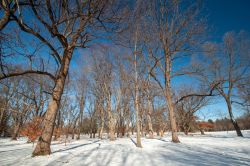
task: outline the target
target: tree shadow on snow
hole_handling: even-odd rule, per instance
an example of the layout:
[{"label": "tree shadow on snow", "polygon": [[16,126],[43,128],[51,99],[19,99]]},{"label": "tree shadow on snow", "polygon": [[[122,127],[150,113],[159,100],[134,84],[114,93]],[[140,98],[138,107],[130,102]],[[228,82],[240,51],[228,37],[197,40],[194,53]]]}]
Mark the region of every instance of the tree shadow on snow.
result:
[{"label": "tree shadow on snow", "polygon": [[162,148],[168,148],[171,152],[172,153],[165,154],[161,154],[161,155],[165,160],[169,162],[173,161],[173,163],[182,164],[187,163],[185,164],[192,165],[208,165],[206,166],[215,165],[222,165],[227,166],[229,162],[232,165],[249,165],[246,163],[250,163],[250,160],[247,158],[232,156],[233,155],[212,151],[196,147],[192,147],[181,144],[180,143],[181,148],[176,148],[176,146],[173,146],[170,144],[166,146],[162,146]]},{"label": "tree shadow on snow", "polygon": [[52,153],[52,154],[55,153],[67,151],[81,147],[92,144],[99,142],[101,140],[96,140],[98,141],[94,141],[90,143],[81,144],[76,146],[71,147],[64,149],[60,149],[53,152]]}]

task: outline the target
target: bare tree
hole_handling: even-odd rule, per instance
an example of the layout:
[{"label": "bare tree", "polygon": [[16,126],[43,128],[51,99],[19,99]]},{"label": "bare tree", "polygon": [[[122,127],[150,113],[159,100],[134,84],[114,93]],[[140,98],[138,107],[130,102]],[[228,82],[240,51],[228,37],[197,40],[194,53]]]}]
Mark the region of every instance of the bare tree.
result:
[{"label": "bare tree", "polygon": [[[64,1],[58,5],[57,1],[29,1],[30,5],[24,10],[20,9],[20,13],[29,11],[33,14],[32,21],[23,14],[16,15],[14,11],[10,11],[11,17],[24,32],[33,36],[37,40],[44,44],[49,50],[49,54],[55,61],[54,65],[58,65],[58,69],[54,75],[46,71],[30,70],[8,73],[1,76],[0,79],[28,74],[40,74],[47,75],[55,81],[55,85],[52,93],[52,97],[45,115],[43,132],[33,153],[33,156],[40,155],[46,155],[51,153],[50,147],[51,139],[54,127],[54,124],[59,106],[64,87],[65,82],[69,69],[70,62],[75,49],[79,47],[87,47],[87,43],[97,36],[92,33],[98,34],[96,32],[100,31],[104,26],[106,22],[113,23],[112,19],[116,11],[117,5],[108,1],[102,1],[98,0],[94,1],[87,1],[83,2],[79,1],[74,1],[74,3],[70,1]],[[36,30],[41,26],[46,29],[40,30]]]},{"label": "bare tree", "polygon": [[[177,121],[180,128],[187,136],[188,134],[188,133],[191,129],[191,128],[195,129],[196,125],[195,124],[196,118],[195,113],[201,109],[202,108],[208,105],[209,101],[204,95],[203,97],[197,96],[191,96],[184,99],[176,104],[176,111]],[[184,87],[186,88],[181,89],[179,93],[179,96],[185,96],[186,94],[190,94],[190,93],[195,90],[190,89],[192,88],[188,88]],[[204,92],[200,92],[201,95]]]},{"label": "bare tree", "polygon": [[29,5],[29,3],[25,1],[18,1],[6,0],[2,0],[0,4],[0,11],[3,12],[2,18],[0,18],[0,31],[4,29],[9,22],[12,21],[11,14],[14,13],[18,10],[19,15],[20,13],[20,6]]},{"label": "bare tree", "polygon": [[247,80],[245,80],[238,86],[239,90],[238,91],[240,100],[241,100],[240,102],[234,101],[234,103],[239,104],[241,108],[245,109],[248,112],[250,112],[250,78],[249,77],[245,79]]},{"label": "bare tree", "polygon": [[143,100],[142,102],[143,104],[146,103],[144,107],[146,116],[147,128],[148,129],[147,132],[149,136],[149,138],[153,138],[154,130],[153,131],[152,118],[152,104],[154,96],[153,91],[155,90],[150,79],[150,76],[147,72],[146,74],[146,78],[141,80],[141,85],[140,87],[142,92],[141,99]]},{"label": "bare tree", "polygon": [[[76,124],[77,122],[78,124],[77,139],[80,139],[81,128],[83,124],[84,106],[85,108],[86,99],[88,88],[88,83],[89,85],[87,78],[86,79],[87,72],[84,71],[84,69],[81,69],[79,73],[77,78],[75,82],[76,86],[76,99],[78,103],[79,112],[78,115]],[[86,73],[84,75],[83,71],[84,72]]]},{"label": "bare tree", "polygon": [[151,16],[149,21],[154,23],[144,25],[147,27],[148,33],[145,37],[145,44],[149,54],[151,61],[150,74],[152,77],[158,84],[164,94],[167,106],[169,112],[169,116],[172,133],[172,141],[177,143],[180,142],[177,135],[177,128],[174,110],[175,110],[175,104],[173,96],[172,81],[175,77],[191,74],[195,71],[193,71],[184,67],[178,69],[173,66],[179,62],[177,61],[185,57],[191,56],[195,50],[194,45],[197,49],[197,47],[202,38],[201,35],[204,31],[203,21],[197,19],[199,14],[200,4],[198,3],[188,3],[184,1],[174,1],[158,0],[152,2],[151,9]]},{"label": "bare tree", "polygon": [[134,92],[135,90],[134,95],[135,95],[134,100],[135,100],[134,102],[136,117],[136,124],[137,138],[136,136],[137,140],[136,145],[138,147],[142,147],[141,142],[141,136],[140,127],[141,129],[140,122],[141,124],[140,120],[139,113],[139,108],[138,89],[139,91],[138,86],[138,80],[137,63],[137,47],[138,33],[136,28],[135,36],[134,51],[134,76],[135,74],[134,79]]},{"label": "bare tree", "polygon": [[[95,82],[94,93],[95,94],[97,99],[98,99],[99,106],[96,106],[96,108],[100,108],[101,120],[101,130],[102,130],[104,123],[104,111],[103,113],[104,109],[107,115],[108,125],[108,136],[111,141],[115,140],[115,128],[116,120],[115,115],[112,110],[112,99],[113,93],[112,89],[113,75],[113,65],[110,59],[111,58],[108,51],[104,49],[104,53],[98,56],[96,54],[94,57],[94,70],[93,68]],[[98,62],[97,60],[98,57]]]},{"label": "bare tree", "polygon": [[[1,99],[0,122],[0,135],[3,136],[7,136],[8,131],[7,130],[8,126],[8,122],[10,118],[10,111],[8,111],[9,106],[10,102],[11,99],[14,94],[14,93],[11,89],[13,88],[11,88],[13,84],[14,83],[10,84],[9,80],[5,80],[5,83],[2,83],[1,81]],[[6,82],[8,85],[8,86],[5,84]]]},{"label": "bare tree", "polygon": [[[132,82],[133,84],[133,78],[131,78],[129,74],[129,69],[125,67],[128,66],[130,66],[123,63],[125,62],[124,57],[122,59],[120,55],[119,58],[121,58],[117,60],[119,60],[117,64],[118,65],[119,87],[120,85],[119,89],[121,96],[121,108],[119,117],[120,119],[120,126],[118,126],[122,128],[122,136],[124,136],[126,131],[127,135],[128,136],[129,136],[130,128],[130,124],[131,104],[131,100],[132,94],[131,87],[133,87]],[[123,124],[123,125],[121,124],[122,122]],[[127,56],[126,54],[125,57]]]},{"label": "bare tree", "polygon": [[241,132],[240,128],[233,114],[233,105],[231,104],[241,103],[240,99],[235,92],[236,92],[241,85],[248,77],[250,71],[249,68],[249,55],[250,49],[249,45],[250,41],[245,32],[241,32],[237,34],[233,32],[229,32],[224,35],[223,43],[219,44],[215,43],[207,43],[204,47],[207,52],[207,59],[206,64],[202,65],[208,67],[204,71],[203,79],[204,78],[206,82],[217,82],[220,84],[215,88],[221,96],[226,102],[229,115],[231,121],[235,129],[238,136],[243,136]]},{"label": "bare tree", "polygon": [[[9,109],[11,110],[11,116],[13,120],[12,125],[13,123],[13,127],[12,140],[17,140],[17,137],[19,137],[20,130],[22,125],[24,124],[25,120],[27,117],[27,112],[30,111],[31,111],[32,104],[28,102],[30,100],[25,96],[21,95],[17,93],[15,93],[15,94],[13,97],[12,104],[9,105]],[[25,90],[23,85],[21,85],[23,90]],[[18,89],[20,89],[17,87],[13,87]]]}]

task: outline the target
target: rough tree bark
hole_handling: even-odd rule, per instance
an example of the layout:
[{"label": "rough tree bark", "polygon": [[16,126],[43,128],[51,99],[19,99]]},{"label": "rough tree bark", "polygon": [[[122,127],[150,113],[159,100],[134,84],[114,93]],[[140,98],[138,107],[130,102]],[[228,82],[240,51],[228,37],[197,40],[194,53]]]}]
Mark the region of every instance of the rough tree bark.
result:
[{"label": "rough tree bark", "polygon": [[[151,109],[150,105],[151,107],[150,102],[149,90],[148,89],[147,100],[147,116],[148,130],[149,137],[151,140],[154,136],[153,133],[153,129],[151,117]],[[148,86],[147,88],[149,88]]]},{"label": "rough tree bark", "polygon": [[135,87],[134,86],[135,92],[135,99],[134,104],[136,116],[136,132],[137,130],[136,136],[137,134],[136,138],[137,138],[136,146],[141,148],[142,146],[141,141],[140,122],[139,107],[138,90],[139,90],[138,85],[138,81],[137,64],[137,38],[138,28],[137,28],[135,33],[135,37],[134,54],[134,66],[135,78],[134,82],[135,81],[134,85]]},{"label": "rough tree bark", "polygon": [[[45,45],[48,50],[48,55],[55,59],[55,63],[51,68],[57,68],[55,75],[42,71],[30,71],[30,70],[18,73],[14,72],[0,77],[0,79],[28,74],[40,74],[50,76],[55,83],[52,93],[52,98],[50,101],[45,114],[43,122],[43,130],[35,149],[33,152],[33,156],[42,155],[46,155],[51,154],[50,145],[55,124],[56,116],[60,105],[61,95],[62,97],[66,76],[67,78],[70,63],[74,49],[79,47],[86,48],[86,44],[96,38],[96,35],[90,33],[98,33],[94,29],[96,28],[98,32],[105,29],[105,21],[110,25],[110,22],[116,23],[116,21],[110,21],[115,18],[117,21],[117,16],[113,12],[117,10],[111,10],[110,7],[116,6],[108,0],[84,1],[77,1],[73,4],[69,1],[65,1],[57,3],[47,0],[42,3],[33,0],[29,0],[29,7],[22,9],[19,15],[15,14],[14,11],[10,10],[11,20],[14,20],[18,25],[22,31],[31,35]],[[29,12],[31,13],[32,21],[27,21],[31,19],[21,12]],[[10,1],[10,2],[15,4],[9,6],[16,6],[20,4],[18,1]],[[4,1],[0,4],[2,5],[9,1]],[[1,21],[1,28],[5,26]]]},{"label": "rough tree bark", "polygon": [[[16,1],[10,1],[2,0],[0,3],[0,7],[4,10],[2,18],[0,18],[0,31],[3,30],[10,21],[11,19],[11,13],[15,13],[15,12],[17,8]],[[21,5],[20,2],[19,5]]]},{"label": "rough tree bark", "polygon": [[107,105],[108,121],[109,133],[109,137],[110,141],[114,141],[115,139],[115,125],[113,116],[111,110],[111,97],[110,93],[108,98]]},{"label": "rough tree bark", "polygon": [[230,118],[231,121],[236,131],[237,135],[238,136],[243,137],[243,135],[237,122],[234,118],[232,110],[232,106],[230,100],[231,99],[227,99],[226,101],[227,105]]},{"label": "rough tree bark", "polygon": [[104,122],[104,111],[102,107],[100,111],[101,120],[101,124],[99,133],[99,137],[101,140],[103,136]]},{"label": "rough tree bark", "polygon": [[44,123],[42,135],[40,137],[35,149],[32,154],[34,156],[43,155],[47,155],[51,154],[51,151],[50,146],[53,132],[54,128],[54,124],[56,119],[57,112],[60,105],[61,95],[62,97],[65,81],[68,73],[71,57],[72,59],[72,48],[70,49],[65,49],[64,54],[60,71],[56,80],[54,90],[53,88],[52,98],[50,102],[44,118]]},{"label": "rough tree bark", "polygon": [[[171,61],[169,56],[168,55],[164,55],[166,56],[166,62],[165,75],[165,96],[168,108],[169,114],[169,118],[171,127],[172,135],[172,141],[176,143],[178,143],[180,142],[179,139],[177,135],[177,130],[176,119],[174,113],[174,104],[172,100],[172,96],[170,80],[171,74],[170,76],[171,68]],[[165,52],[166,54],[166,51]]]}]

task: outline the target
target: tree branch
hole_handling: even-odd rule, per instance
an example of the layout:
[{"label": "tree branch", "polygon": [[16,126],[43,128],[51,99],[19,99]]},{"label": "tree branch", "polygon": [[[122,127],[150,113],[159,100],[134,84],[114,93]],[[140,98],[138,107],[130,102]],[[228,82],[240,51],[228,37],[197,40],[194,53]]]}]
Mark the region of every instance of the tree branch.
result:
[{"label": "tree branch", "polygon": [[41,71],[27,70],[28,71],[19,72],[15,72],[7,74],[0,76],[0,80],[1,80],[12,77],[20,76],[28,74],[35,74],[46,75],[50,77],[54,82],[55,80],[55,76],[52,74],[48,72]]},{"label": "tree branch", "polygon": [[47,42],[49,41],[47,40],[43,37],[37,32],[35,31],[27,25],[21,21],[12,13],[12,16],[18,24],[23,31],[34,35],[35,36],[41,41],[47,45],[53,52],[55,54],[52,54],[53,58],[55,59],[57,63],[61,64],[61,60],[62,61],[60,56],[58,52],[56,50],[51,44],[52,43]]},{"label": "tree branch", "polygon": [[178,103],[186,98],[195,96],[198,97],[203,97],[214,96],[213,92],[217,87],[220,83],[219,81],[218,83],[214,84],[210,90],[211,91],[207,94],[202,94],[194,93],[183,96],[174,103],[177,104],[178,104]]}]

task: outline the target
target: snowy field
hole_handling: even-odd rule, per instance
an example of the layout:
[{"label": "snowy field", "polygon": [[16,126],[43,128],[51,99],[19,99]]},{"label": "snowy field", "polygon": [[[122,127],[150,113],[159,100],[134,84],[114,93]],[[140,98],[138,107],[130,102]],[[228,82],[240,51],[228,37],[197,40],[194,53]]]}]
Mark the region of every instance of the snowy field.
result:
[{"label": "snowy field", "polygon": [[34,148],[32,144],[27,144],[25,139],[23,138],[16,141],[10,141],[10,139],[0,139],[0,165],[32,165],[36,166],[41,165],[74,165],[72,166],[79,165],[94,165],[101,166],[105,165],[120,166],[126,165],[128,166],[135,165],[142,166],[181,165],[208,165],[206,166],[221,165],[227,166],[230,165],[250,165],[250,131],[243,131],[245,138],[240,138],[236,137],[235,132],[207,132],[206,135],[202,136],[197,133],[187,136],[180,134],[181,143],[177,144],[170,142],[170,134],[166,134],[164,138],[160,138],[150,139],[142,138],[142,142],[143,148],[136,148],[133,141],[137,140],[133,137],[131,138],[118,138],[114,143],[107,140],[91,139],[83,136],[81,140],[77,141],[71,141],[65,145],[63,142],[52,142],[52,149],[53,153],[49,156],[37,157],[32,158],[31,155],[33,148]]}]

